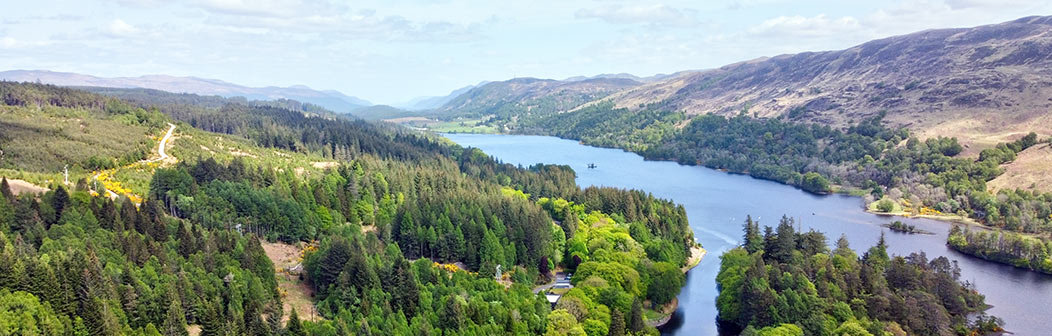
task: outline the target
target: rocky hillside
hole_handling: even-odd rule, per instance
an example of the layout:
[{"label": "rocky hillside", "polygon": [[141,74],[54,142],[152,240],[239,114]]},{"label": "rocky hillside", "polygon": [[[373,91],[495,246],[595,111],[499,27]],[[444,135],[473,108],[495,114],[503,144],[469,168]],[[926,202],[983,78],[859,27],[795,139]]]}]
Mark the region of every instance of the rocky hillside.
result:
[{"label": "rocky hillside", "polygon": [[1021,136],[1030,130],[1046,135],[1052,133],[1052,17],[1029,17],[1009,22],[972,28],[931,30],[872,41],[844,50],[783,55],[728,65],[717,69],[687,74],[620,92],[606,98],[620,107],[635,109],[644,104],[651,104],[692,115],[711,113],[730,115],[746,110],[751,114],[763,117],[785,116],[793,120],[842,126],[886,110],[889,121],[900,126],[906,126],[923,136],[949,135],[959,137],[966,145],[987,145]]}]

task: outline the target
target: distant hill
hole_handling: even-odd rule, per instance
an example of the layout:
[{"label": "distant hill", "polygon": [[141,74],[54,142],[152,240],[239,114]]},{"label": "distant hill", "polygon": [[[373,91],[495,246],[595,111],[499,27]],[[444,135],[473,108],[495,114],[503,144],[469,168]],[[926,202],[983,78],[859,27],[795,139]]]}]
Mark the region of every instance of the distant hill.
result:
[{"label": "distant hill", "polygon": [[563,81],[578,81],[594,79],[629,79],[640,82],[652,82],[662,80],[671,77],[677,76],[690,71],[684,71],[671,74],[658,74],[647,77],[640,77],[629,73],[607,74],[603,74],[592,76],[575,76],[564,79]]},{"label": "distant hill", "polygon": [[446,118],[451,117],[477,117],[493,115],[498,120],[509,119],[520,113],[536,113],[547,114],[563,112],[584,104],[624,90],[642,85],[639,81],[627,78],[601,78],[578,80],[559,80],[528,78],[517,78],[509,80],[493,82],[473,88],[449,101],[441,107],[432,111],[433,114]]},{"label": "distant hill", "polygon": [[489,83],[487,80],[476,85],[471,85],[460,88],[453,91],[449,94],[445,96],[438,96],[418,97],[404,103],[395,105],[395,107],[402,108],[411,111],[429,110],[441,107],[458,96],[476,87]]},{"label": "distant hill", "polygon": [[363,107],[355,110],[350,114],[356,117],[367,120],[379,120],[397,118],[409,116],[419,115],[419,113],[398,108],[387,105],[371,105],[373,106]]},{"label": "distant hill", "polygon": [[107,78],[73,73],[38,70],[15,70],[0,72],[0,80],[23,82],[37,82],[62,86],[77,86],[127,88],[145,88],[177,93],[191,93],[203,95],[216,95],[224,97],[232,97],[241,96],[251,100],[265,100],[290,99],[318,105],[339,113],[348,113],[359,108],[372,105],[370,102],[332,90],[319,91],[300,85],[289,87],[276,87],[272,86],[257,88],[243,86],[219,80],[190,77],[180,77],[164,75],[150,75],[135,77],[123,77]]}]

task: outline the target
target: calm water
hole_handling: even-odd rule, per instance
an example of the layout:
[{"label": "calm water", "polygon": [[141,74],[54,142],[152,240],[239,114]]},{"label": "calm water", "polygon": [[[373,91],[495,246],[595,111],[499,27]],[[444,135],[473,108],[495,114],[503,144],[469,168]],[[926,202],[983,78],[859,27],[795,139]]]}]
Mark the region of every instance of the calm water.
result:
[{"label": "calm water", "polygon": [[[845,233],[855,250],[860,252],[875,244],[882,230],[881,224],[889,222],[893,218],[864,213],[860,198],[841,195],[817,196],[778,183],[725,173],[702,167],[683,166],[672,162],[645,161],[639,155],[619,150],[585,146],[573,141],[551,137],[531,136],[447,134],[446,137],[464,146],[477,147],[504,162],[526,166],[537,163],[566,164],[577,172],[577,183],[582,186],[590,185],[640,189],[685,205],[696,239],[709,251],[700,265],[689,272],[686,285],[679,296],[680,306],[673,319],[663,332],[670,335],[717,335],[715,299],[717,295],[715,280],[719,267],[719,255],[735,246],[741,238],[741,226],[747,213],[765,225],[775,226],[783,214],[795,217],[802,226],[824,232],[831,241]],[[946,247],[944,240],[951,225],[933,220],[895,218],[937,234],[933,235],[908,235],[891,232],[886,233],[890,253],[900,255],[922,250],[931,258],[945,256],[959,261],[963,279],[973,281],[994,307],[989,312],[1004,319],[1008,330],[1018,335],[1052,335],[1052,277],[989,262],[961,254]],[[587,169],[588,163],[596,163],[597,169]]]}]

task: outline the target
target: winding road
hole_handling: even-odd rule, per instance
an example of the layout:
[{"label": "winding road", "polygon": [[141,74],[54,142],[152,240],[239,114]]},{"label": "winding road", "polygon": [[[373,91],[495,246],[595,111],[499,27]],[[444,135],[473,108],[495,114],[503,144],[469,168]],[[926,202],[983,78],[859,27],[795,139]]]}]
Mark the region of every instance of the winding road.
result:
[{"label": "winding road", "polygon": [[153,162],[165,160],[169,157],[165,151],[165,148],[173,133],[176,127],[177,126],[171,123],[167,123],[170,127],[165,136],[161,140],[159,144],[158,151],[160,157],[146,162]]},{"label": "winding road", "polygon": [[[158,147],[158,151],[159,157],[154,159],[139,161],[147,163],[162,161],[171,157],[166,153],[165,148],[171,138],[176,127],[177,126],[169,122],[168,125],[170,126],[165,135],[159,143]],[[107,194],[111,198],[116,198],[120,196],[112,191],[103,187]],[[97,179],[101,175],[102,171],[93,176],[93,179]]]}]

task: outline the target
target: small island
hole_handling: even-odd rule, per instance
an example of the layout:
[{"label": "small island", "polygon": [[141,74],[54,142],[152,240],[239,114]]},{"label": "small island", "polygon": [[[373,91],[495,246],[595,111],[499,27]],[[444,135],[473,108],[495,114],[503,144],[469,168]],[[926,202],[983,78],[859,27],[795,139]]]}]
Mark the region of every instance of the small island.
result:
[{"label": "small island", "polygon": [[935,234],[932,232],[916,228],[914,225],[907,224],[900,221],[895,221],[881,226],[888,228],[892,231],[897,232],[911,234]]}]

